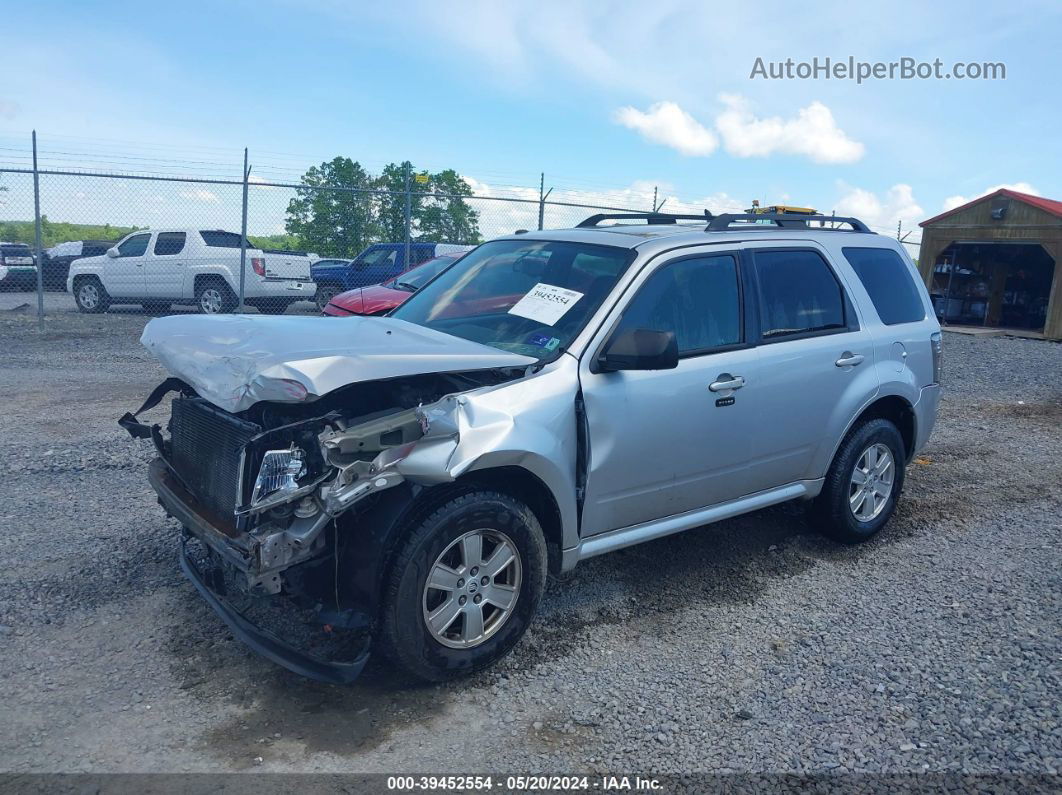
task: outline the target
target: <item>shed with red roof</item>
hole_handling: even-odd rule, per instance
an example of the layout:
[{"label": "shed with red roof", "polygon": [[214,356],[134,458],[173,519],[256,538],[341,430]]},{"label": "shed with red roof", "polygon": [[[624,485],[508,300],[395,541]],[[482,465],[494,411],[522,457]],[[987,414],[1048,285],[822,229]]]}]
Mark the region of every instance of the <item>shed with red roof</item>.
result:
[{"label": "shed with red roof", "polygon": [[919,223],[923,230],[918,267],[932,295],[939,317],[946,323],[1042,331],[1047,338],[1062,339],[1062,215],[1062,202],[1002,188]]}]

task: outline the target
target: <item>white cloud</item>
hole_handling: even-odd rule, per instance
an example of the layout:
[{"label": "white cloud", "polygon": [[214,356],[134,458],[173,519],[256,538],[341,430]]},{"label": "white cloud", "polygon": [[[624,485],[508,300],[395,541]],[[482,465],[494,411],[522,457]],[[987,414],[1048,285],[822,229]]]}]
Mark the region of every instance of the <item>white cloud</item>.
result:
[{"label": "white cloud", "polygon": [[675,103],[666,101],[653,104],[646,113],[630,106],[619,108],[614,115],[614,121],[641,134],[647,140],[667,146],[687,156],[708,156],[718,147],[719,142],[717,136],[709,129],[705,127]]},{"label": "white cloud", "polygon": [[0,98],[0,119],[11,120],[19,113],[20,107],[18,103]]},{"label": "white cloud", "polygon": [[720,135],[726,152],[736,157],[764,157],[778,153],[805,156],[817,163],[850,163],[859,160],[864,154],[864,144],[853,140],[838,127],[829,108],[817,100],[799,111],[796,117],[787,120],[779,117],[758,118],[753,113],[749,101],[740,95],[723,94],[719,97],[725,108],[715,117],[714,126],[718,134],[701,123],[676,103],[668,101],[657,102],[644,112],[628,105],[614,112],[614,121],[641,134],[647,140],[667,146],[687,156],[709,156],[719,145]]},{"label": "white cloud", "polygon": [[882,197],[868,190],[839,183],[839,187],[843,192],[833,208],[838,215],[853,216],[863,221],[876,231],[895,234],[897,221],[902,222],[904,229],[913,229],[917,223],[925,218],[925,212],[915,199],[911,186],[903,183],[897,184],[888,189]]},{"label": "white cloud", "polygon": [[196,190],[180,191],[180,197],[189,200],[210,203],[216,203],[220,200],[217,195],[209,190],[201,189],[194,189]]},{"label": "white cloud", "polygon": [[947,211],[963,205],[972,200],[989,194],[1003,188],[1037,196],[1041,195],[1037,189],[1027,182],[1017,182],[1019,183],[1001,184],[987,188],[981,192],[971,196],[955,195],[948,197],[944,200],[942,210]]},{"label": "white cloud", "polygon": [[720,134],[727,152],[738,157],[767,156],[776,153],[803,155],[818,163],[850,163],[859,160],[864,154],[864,144],[853,140],[838,127],[829,108],[817,100],[799,110],[796,117],[788,119],[777,117],[758,118],[753,114],[749,101],[740,95],[723,94],[719,96],[726,109],[716,117],[716,127]]}]

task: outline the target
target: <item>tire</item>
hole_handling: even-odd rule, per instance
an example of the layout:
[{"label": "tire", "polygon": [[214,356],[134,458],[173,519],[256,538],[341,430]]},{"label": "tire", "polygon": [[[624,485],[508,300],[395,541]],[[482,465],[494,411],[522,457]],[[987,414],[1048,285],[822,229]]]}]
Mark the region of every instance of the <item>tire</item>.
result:
[{"label": "tire", "polygon": [[319,311],[323,311],[325,307],[334,296],[344,291],[339,284],[325,282],[318,285],[315,296],[315,301]]},{"label": "tire", "polygon": [[223,279],[215,278],[203,279],[196,284],[195,295],[197,311],[203,314],[226,314],[234,311],[237,304],[237,298],[228,285]]},{"label": "tire", "polygon": [[142,302],[141,305],[145,312],[153,314],[159,314],[167,312],[170,310],[172,304],[167,301],[153,301],[149,302]]},{"label": "tire", "polygon": [[91,314],[96,314],[106,312],[110,305],[111,298],[98,278],[93,276],[79,278],[73,286],[75,301],[80,312]]},{"label": "tire", "polygon": [[[848,433],[836,454],[827,474],[822,492],[815,500],[812,514],[822,532],[840,543],[853,544],[864,542],[878,533],[894,513],[904,482],[906,455],[903,439],[895,425],[887,419],[871,419],[859,424]],[[864,473],[869,468],[880,469],[878,476],[867,481]],[[855,482],[862,477],[866,483],[862,487]],[[857,464],[861,474],[856,474]],[[882,463],[891,458],[890,464]],[[875,464],[867,466],[873,460]]]},{"label": "tire", "polygon": [[[532,511],[514,498],[496,491],[476,490],[452,497],[428,514],[412,521],[385,576],[379,637],[382,650],[390,659],[415,676],[430,681],[443,681],[484,669],[509,652],[521,638],[533,618],[545,586],[547,571],[547,550],[541,526]],[[485,572],[493,552],[508,556],[513,550],[512,562],[500,569],[494,579],[479,572],[469,577],[474,565]],[[439,569],[448,588],[428,587],[427,580],[440,562],[451,570]],[[491,602],[491,594],[510,603],[507,612]],[[480,561],[475,561],[475,536],[480,539]],[[429,629],[429,615],[436,616],[435,622],[440,632]],[[457,617],[445,628],[448,616],[457,611]],[[476,615],[482,622],[482,630],[477,635]]]},{"label": "tire", "polygon": [[274,300],[265,299],[256,302],[251,305],[263,314],[276,315],[280,315],[284,314],[293,302],[286,299],[278,299]]}]

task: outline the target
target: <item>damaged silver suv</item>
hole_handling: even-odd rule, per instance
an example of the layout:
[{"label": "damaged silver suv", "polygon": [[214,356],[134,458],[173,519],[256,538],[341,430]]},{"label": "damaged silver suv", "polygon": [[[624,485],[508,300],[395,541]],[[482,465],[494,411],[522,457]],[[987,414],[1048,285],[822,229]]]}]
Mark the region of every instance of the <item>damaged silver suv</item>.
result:
[{"label": "damaged silver suv", "polygon": [[[843,543],[861,542],[879,531],[896,509],[907,464],[926,441],[934,424],[940,392],[941,334],[928,296],[910,259],[896,241],[872,233],[857,219],[765,214],[711,216],[649,214],[593,216],[574,229],[518,234],[483,244],[434,279],[387,317],[174,316],[151,320],[141,340],[171,374],[136,412],[119,421],[135,437],[152,440],[159,454],[148,473],[163,509],[183,525],[181,566],[234,633],[268,658],[305,675],[337,683],[355,678],[374,647],[419,678],[442,680],[487,666],[513,648],[532,620],[549,572],[565,572],[586,558],[787,501],[806,501],[813,526]],[[167,429],[137,419],[174,391]]]}]

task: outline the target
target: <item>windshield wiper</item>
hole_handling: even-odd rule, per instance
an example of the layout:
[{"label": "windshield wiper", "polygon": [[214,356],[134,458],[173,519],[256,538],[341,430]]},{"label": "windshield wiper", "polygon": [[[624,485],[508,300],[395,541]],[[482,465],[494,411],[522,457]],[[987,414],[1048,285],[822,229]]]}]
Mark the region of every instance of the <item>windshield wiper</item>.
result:
[{"label": "windshield wiper", "polygon": [[396,282],[395,285],[396,288],[406,290],[410,292],[415,292],[418,288],[414,285],[408,282]]}]

